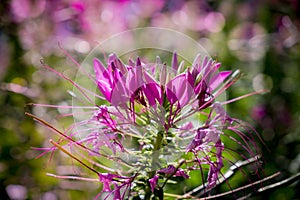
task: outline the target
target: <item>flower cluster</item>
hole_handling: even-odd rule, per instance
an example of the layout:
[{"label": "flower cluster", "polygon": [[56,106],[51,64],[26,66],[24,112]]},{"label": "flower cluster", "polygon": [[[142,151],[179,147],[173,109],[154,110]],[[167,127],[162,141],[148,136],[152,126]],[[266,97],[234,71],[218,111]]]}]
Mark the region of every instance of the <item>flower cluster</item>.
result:
[{"label": "flower cluster", "polygon": [[[105,199],[112,195],[114,199],[123,199],[130,197],[137,199],[148,199],[155,198],[162,199],[166,194],[164,190],[169,183],[178,180],[190,179],[191,171],[200,171],[203,177],[198,183],[204,185],[206,176],[206,188],[214,188],[222,175],[221,170],[228,159],[224,155],[224,151],[235,153],[223,143],[223,139],[230,139],[251,155],[257,155],[250,144],[255,147],[252,137],[245,134],[238,129],[243,126],[239,121],[228,116],[223,106],[232,100],[220,102],[216,100],[236,81],[237,74],[230,71],[219,71],[220,63],[206,57],[197,56],[191,66],[186,66],[184,60],[179,63],[178,55],[174,52],[170,68],[158,56],[155,63],[147,63],[138,57],[135,61],[130,59],[126,66],[114,53],[107,58],[107,67],[99,60],[95,58],[93,63],[95,75],[94,80],[101,95],[97,95],[100,99],[101,105],[95,105],[92,116],[83,122],[74,125],[69,137],[65,132],[61,134],[69,141],[68,146],[76,145],[88,153],[88,157],[80,154],[95,167],[91,168],[73,155],[70,156],[75,159],[98,175],[99,181],[103,184],[102,191],[99,196],[105,195]],[[82,134],[74,128],[83,125],[89,124],[88,134]],[[58,143],[52,141],[55,147],[64,150]],[[240,157],[247,158],[242,152]],[[232,131],[236,137],[227,132]],[[85,90],[79,90],[84,94]]]}]

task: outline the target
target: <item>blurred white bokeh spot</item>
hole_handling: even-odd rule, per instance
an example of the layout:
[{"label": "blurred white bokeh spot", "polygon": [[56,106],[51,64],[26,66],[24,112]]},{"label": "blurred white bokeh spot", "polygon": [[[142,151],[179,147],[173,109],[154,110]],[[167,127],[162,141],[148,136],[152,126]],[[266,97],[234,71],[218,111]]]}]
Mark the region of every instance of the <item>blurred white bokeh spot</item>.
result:
[{"label": "blurred white bokeh spot", "polygon": [[257,75],[256,75],[253,79],[252,83],[253,87],[256,92],[263,90],[271,90],[273,86],[273,81],[271,77],[267,75],[261,73]]}]

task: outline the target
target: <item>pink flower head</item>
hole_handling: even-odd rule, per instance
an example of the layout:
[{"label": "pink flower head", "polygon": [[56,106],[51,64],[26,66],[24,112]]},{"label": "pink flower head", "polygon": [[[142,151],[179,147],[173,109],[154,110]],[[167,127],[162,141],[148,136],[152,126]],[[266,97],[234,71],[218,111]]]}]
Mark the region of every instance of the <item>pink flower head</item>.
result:
[{"label": "pink flower head", "polygon": [[[253,154],[252,149],[247,142],[252,139],[237,129],[242,126],[237,120],[229,117],[223,106],[232,100],[220,103],[214,100],[234,82],[230,71],[219,71],[220,64],[206,57],[202,59],[198,55],[191,66],[184,66],[184,62],[178,63],[179,58],[175,52],[171,62],[171,67],[167,69],[167,64],[162,65],[158,57],[156,64],[145,64],[142,58],[138,58],[134,61],[130,59],[126,65],[114,54],[110,54],[105,65],[95,57],[94,62],[95,82],[102,95],[99,102],[105,101],[104,105],[97,105],[89,106],[87,113],[94,113],[87,120],[77,123],[70,129],[64,132],[60,132],[53,128],[63,139],[70,141],[68,147],[76,146],[85,153],[77,153],[83,157],[82,162],[70,153],[71,157],[75,159],[99,176],[99,180],[103,185],[102,192],[108,192],[106,199],[112,194],[114,200],[129,198],[132,194],[139,198],[163,198],[165,187],[169,180],[177,181],[174,177],[190,178],[191,170],[201,170],[209,166],[206,185],[211,188],[216,186],[222,168],[227,161],[225,157],[223,139],[227,137],[241,146],[245,150]],[[74,84],[91,103],[91,98],[84,93],[91,90],[85,90]],[[230,131],[243,140],[239,141],[233,136],[228,134],[224,129]],[[82,132],[87,133],[77,140],[72,137]],[[65,148],[59,144],[50,142],[55,146],[52,150]],[[158,181],[161,176],[162,184],[158,186]],[[82,110],[82,105],[77,107]],[[75,129],[77,125],[82,127]],[[87,166],[85,162],[90,162]],[[103,172],[109,173],[101,173],[96,170]],[[226,150],[230,150],[229,146]]]},{"label": "pink flower head", "polygon": [[[141,62],[140,58],[137,58],[136,63],[130,61],[128,66],[124,65],[116,55],[113,54],[108,57],[108,65],[107,69],[98,59],[94,59],[94,68],[96,76],[96,82],[100,91],[106,99],[115,106],[123,105],[127,102],[132,102],[137,101],[144,106],[150,106],[155,107],[157,103],[162,106],[164,94],[171,105],[176,105],[180,109],[187,105],[192,99],[197,98],[199,102],[199,107],[203,109],[211,105],[211,102],[207,103],[212,97],[212,93],[231,73],[230,71],[216,72],[221,65],[206,57],[205,57],[202,64],[198,56],[195,60],[190,69],[186,70],[186,72],[179,74],[171,79],[166,83],[167,72],[162,70],[161,75],[160,82],[153,78],[146,69],[147,65]],[[172,68],[177,74],[179,69],[177,54],[174,53],[172,61]],[[202,77],[199,82],[199,76],[203,76]],[[206,103],[205,107],[201,107]],[[181,63],[181,68],[184,68]]]}]

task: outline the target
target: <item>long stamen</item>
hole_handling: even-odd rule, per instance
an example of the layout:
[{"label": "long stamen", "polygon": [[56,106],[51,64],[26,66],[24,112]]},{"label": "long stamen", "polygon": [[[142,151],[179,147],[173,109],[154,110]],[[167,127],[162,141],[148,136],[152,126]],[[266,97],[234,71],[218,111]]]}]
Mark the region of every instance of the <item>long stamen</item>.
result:
[{"label": "long stamen", "polygon": [[99,172],[98,172],[94,169],[90,167],[77,158],[75,156],[65,149],[60,145],[52,140],[51,138],[49,141],[49,142],[59,149],[72,158],[78,162],[82,165],[84,166],[98,175],[99,175]]}]

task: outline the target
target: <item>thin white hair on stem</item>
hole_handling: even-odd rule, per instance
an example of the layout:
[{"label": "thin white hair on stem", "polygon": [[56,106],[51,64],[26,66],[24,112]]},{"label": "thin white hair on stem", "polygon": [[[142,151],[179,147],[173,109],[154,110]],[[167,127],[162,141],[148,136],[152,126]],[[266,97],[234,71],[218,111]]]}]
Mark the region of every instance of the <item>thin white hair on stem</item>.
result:
[{"label": "thin white hair on stem", "polygon": [[276,173],[271,175],[261,180],[248,184],[249,185],[242,186],[238,188],[234,189],[231,191],[226,192],[218,194],[208,197],[205,198],[206,200],[218,198],[226,196],[231,194],[236,193],[242,190],[245,190],[246,189],[262,183],[274,178],[280,175],[280,172],[278,172]]},{"label": "thin white hair on stem", "polygon": [[278,188],[281,187],[286,186],[293,183],[298,181],[299,183],[300,179],[300,172],[288,178],[283,180],[267,186],[259,188],[257,192],[261,193],[265,192],[269,190],[273,190]]}]

